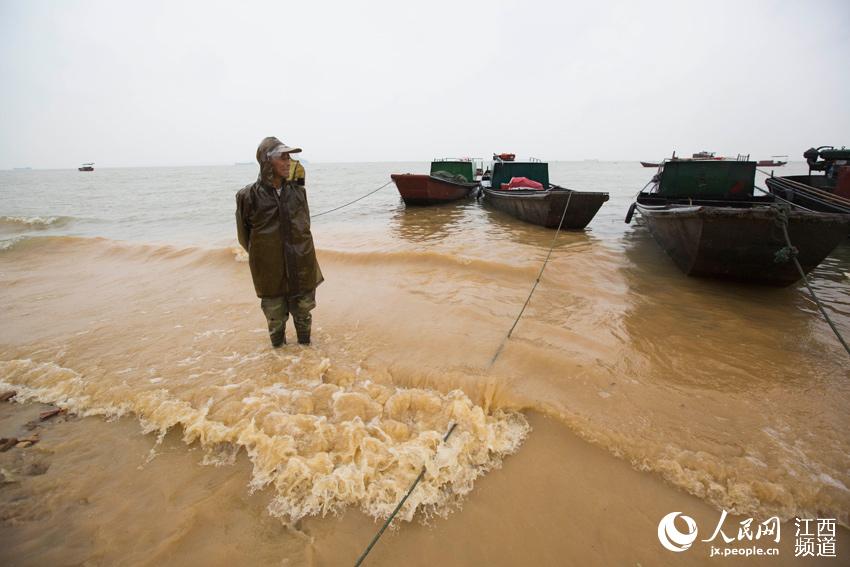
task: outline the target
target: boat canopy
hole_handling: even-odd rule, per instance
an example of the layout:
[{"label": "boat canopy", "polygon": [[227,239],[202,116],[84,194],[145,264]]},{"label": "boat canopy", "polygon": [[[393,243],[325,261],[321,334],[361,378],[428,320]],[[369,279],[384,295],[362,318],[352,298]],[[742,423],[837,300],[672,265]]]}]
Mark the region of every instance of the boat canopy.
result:
[{"label": "boat canopy", "polygon": [[658,187],[657,194],[673,198],[701,197],[706,198],[731,198],[753,196],[756,170],[756,163],[751,161],[704,161],[675,160],[665,162]]},{"label": "boat canopy", "polygon": [[467,182],[473,182],[475,178],[474,173],[474,163],[470,160],[436,160],[431,162],[430,174],[433,175],[438,172],[444,172],[454,176],[459,175],[464,177]]},{"label": "boat canopy", "polygon": [[493,170],[491,176],[491,186],[494,188],[500,188],[502,183],[509,183],[513,177],[525,177],[538,182],[542,184],[544,188],[549,189],[549,184],[548,163],[544,162],[515,162],[495,161],[493,165]]}]

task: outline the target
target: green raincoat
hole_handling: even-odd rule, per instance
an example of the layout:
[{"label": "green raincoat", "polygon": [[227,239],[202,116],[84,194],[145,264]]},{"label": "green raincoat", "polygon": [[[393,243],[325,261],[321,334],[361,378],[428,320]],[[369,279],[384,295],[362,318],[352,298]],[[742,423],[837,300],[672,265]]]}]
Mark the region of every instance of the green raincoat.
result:
[{"label": "green raincoat", "polygon": [[263,140],[257,150],[257,159],[260,165],[260,173],[256,182],[241,189],[236,193],[236,218],[238,241],[249,254],[249,263],[256,294],[261,298],[289,296],[314,290],[324,279],[317,261],[310,226],[310,216],[303,179],[303,169],[297,161],[292,162],[289,179],[285,181],[279,198],[272,184],[272,170],[266,152],[282,143],[276,138],[271,137]]}]

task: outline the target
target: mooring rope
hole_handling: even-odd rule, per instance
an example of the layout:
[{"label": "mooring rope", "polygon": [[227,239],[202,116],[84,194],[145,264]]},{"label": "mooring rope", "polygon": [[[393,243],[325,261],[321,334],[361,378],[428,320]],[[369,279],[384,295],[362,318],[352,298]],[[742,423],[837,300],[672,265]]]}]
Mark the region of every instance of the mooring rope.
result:
[{"label": "mooring rope", "polygon": [[814,202],[837,209],[842,212],[846,213],[850,213],[850,199],[829,192],[822,189],[799,182],[788,178],[773,176],[762,170],[757,170],[764,174],[779,188],[784,190],[798,193]]},{"label": "mooring rope", "polygon": [[[355,563],[355,567],[359,567],[365,559],[402,507],[418,484],[423,478],[426,471],[424,464],[419,474],[405,495],[373,538],[368,546]],[[457,423],[452,423],[447,433],[443,438],[442,443],[446,442],[456,427]]]},{"label": "mooring rope", "polygon": [[335,211],[341,209],[357,202],[373,194],[387,186],[394,181],[391,180],[390,181],[370,192],[352,201],[345,204],[326,211],[311,215],[311,218],[315,218]]},{"label": "mooring rope", "polygon": [[811,286],[797,258],[798,250],[791,242],[788,231],[790,209],[782,206],[776,206],[777,212],[777,222],[781,226],[786,243],[786,247],[779,250],[776,254],[776,262],[792,260],[805,284],[815,303],[848,355],[850,355],[850,348],[838,330],[825,310]]},{"label": "mooring rope", "polygon": [[515,328],[523,314],[536,288],[540,281],[551,255],[559,233],[562,227],[565,216],[570,204],[572,194],[572,190],[569,195],[559,223],[546,257],[530,292],[524,304],[507,334],[502,341],[490,362],[488,368],[492,367],[498,357],[501,353],[507,341],[511,336]]},{"label": "mooring rope", "polygon": [[774,197],[779,200],[788,205],[804,211],[811,212],[815,212],[811,210],[791,201],[785,199],[777,195],[759,187],[754,185],[754,189],[766,194]]}]

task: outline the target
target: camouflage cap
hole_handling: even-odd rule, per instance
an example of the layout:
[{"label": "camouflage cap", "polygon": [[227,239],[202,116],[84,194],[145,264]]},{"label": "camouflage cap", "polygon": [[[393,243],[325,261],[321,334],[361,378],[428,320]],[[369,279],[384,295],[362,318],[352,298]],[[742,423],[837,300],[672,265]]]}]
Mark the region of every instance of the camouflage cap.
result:
[{"label": "camouflage cap", "polygon": [[272,157],[286,153],[299,153],[303,150],[301,148],[291,147],[283,143],[281,143],[271,149],[267,153],[268,157]]},{"label": "camouflage cap", "polygon": [[256,156],[257,160],[261,165],[269,159],[274,156],[286,153],[298,153],[302,151],[301,148],[291,147],[283,143],[275,137],[267,137],[262,140],[257,149]]}]

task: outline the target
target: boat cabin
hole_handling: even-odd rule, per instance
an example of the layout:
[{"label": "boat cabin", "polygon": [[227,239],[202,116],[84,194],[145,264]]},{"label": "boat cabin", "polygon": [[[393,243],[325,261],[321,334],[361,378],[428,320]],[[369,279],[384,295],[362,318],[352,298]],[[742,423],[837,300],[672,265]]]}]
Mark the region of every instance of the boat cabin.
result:
[{"label": "boat cabin", "polygon": [[461,159],[445,158],[443,159],[436,159],[431,162],[430,175],[433,175],[438,172],[444,172],[454,176],[460,175],[468,182],[473,182],[477,179],[475,178],[476,168],[472,159]]},{"label": "boat cabin", "polygon": [[680,160],[671,160],[664,163],[655,188],[652,192],[656,195],[669,198],[685,198],[716,199],[720,200],[752,198],[754,194],[756,163],[752,161],[730,161],[710,160],[702,161]]},{"label": "boat cabin", "polygon": [[505,184],[509,183],[513,177],[524,177],[538,182],[542,184],[544,188],[549,189],[549,182],[548,163],[539,161],[530,161],[526,162],[512,161],[503,161],[497,160],[493,162],[491,177],[491,187],[498,188]]}]

